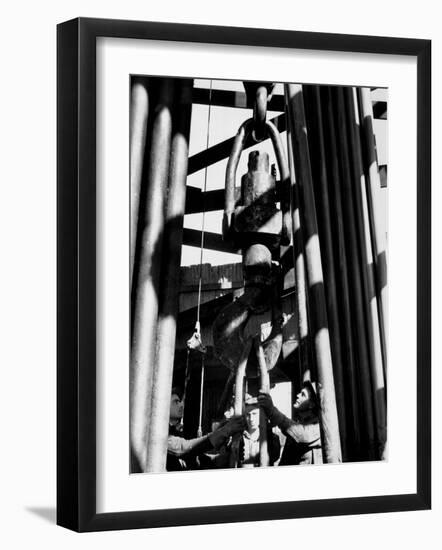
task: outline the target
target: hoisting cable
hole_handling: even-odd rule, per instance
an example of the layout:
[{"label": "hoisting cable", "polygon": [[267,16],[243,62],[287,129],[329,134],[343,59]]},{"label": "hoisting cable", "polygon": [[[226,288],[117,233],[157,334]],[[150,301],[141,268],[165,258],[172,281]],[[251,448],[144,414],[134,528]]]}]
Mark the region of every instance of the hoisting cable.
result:
[{"label": "hoisting cable", "polygon": [[[199,418],[197,434],[198,438],[202,436],[202,419],[203,401],[204,379],[205,366],[204,357],[207,350],[202,341],[201,337],[200,314],[202,286],[202,271],[204,248],[205,220],[205,196],[207,185],[207,175],[208,167],[205,165],[204,175],[203,202],[201,229],[200,254],[199,273],[197,308],[197,317],[194,332],[192,336],[187,342],[187,357],[185,386],[187,385],[189,361],[189,355],[191,349],[201,353],[201,373],[200,390],[199,413]],[[206,151],[209,147],[211,110],[212,90],[212,80],[210,80],[207,126],[206,141]]]},{"label": "hoisting cable", "polygon": [[[190,377],[190,371],[189,367],[190,353],[189,340],[187,343],[186,362],[185,369],[184,384],[182,401],[184,406],[185,406],[186,397],[189,379]],[[183,416],[183,423],[184,421],[184,414]]]},{"label": "hoisting cable", "polygon": [[[205,165],[204,178],[203,210],[202,215],[201,233],[200,254],[200,266],[199,277],[198,296],[197,319],[197,324],[199,329],[200,317],[200,308],[202,285],[202,270],[204,247],[205,221],[205,197],[207,185],[207,175],[208,167]],[[209,148],[210,130],[211,106],[212,92],[212,79],[210,82],[208,116],[207,123],[206,146],[206,151]]]}]

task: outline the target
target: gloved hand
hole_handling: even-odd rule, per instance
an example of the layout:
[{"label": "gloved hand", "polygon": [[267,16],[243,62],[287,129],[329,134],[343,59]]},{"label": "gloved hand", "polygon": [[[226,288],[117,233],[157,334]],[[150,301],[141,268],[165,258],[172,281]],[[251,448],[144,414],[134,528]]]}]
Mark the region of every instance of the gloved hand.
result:
[{"label": "gloved hand", "polygon": [[224,424],[212,432],[209,437],[211,442],[214,447],[218,447],[222,445],[229,437],[244,430],[246,426],[243,416],[237,416],[232,417]]},{"label": "gloved hand", "polygon": [[260,392],[258,396],[258,405],[262,408],[266,415],[272,426],[277,426],[283,431],[288,429],[294,422],[278,410],[274,405],[271,397],[268,393]]},{"label": "gloved hand", "polygon": [[231,417],[226,423],[217,430],[221,432],[226,438],[237,433],[242,431],[245,429],[246,425],[243,415],[237,415]]},{"label": "gloved hand", "polygon": [[260,392],[257,399],[258,400],[258,404],[264,411],[269,418],[273,413],[275,408],[271,397],[268,393]]}]

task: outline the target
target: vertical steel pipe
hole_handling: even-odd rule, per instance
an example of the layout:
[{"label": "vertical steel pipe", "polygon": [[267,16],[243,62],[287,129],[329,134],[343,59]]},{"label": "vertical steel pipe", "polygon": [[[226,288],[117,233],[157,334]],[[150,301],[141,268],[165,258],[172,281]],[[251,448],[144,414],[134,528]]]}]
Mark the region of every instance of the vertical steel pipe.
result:
[{"label": "vertical steel pipe", "polygon": [[361,265],[362,278],[364,293],[364,301],[370,357],[371,377],[372,381],[376,432],[379,446],[378,455],[382,457],[386,441],[386,417],[385,384],[377,299],[374,282],[373,271],[373,259],[366,191],[366,182],[363,168],[360,133],[359,115],[357,105],[356,88],[345,88],[345,97],[352,157],[353,182],[354,200]]},{"label": "vertical steel pipe", "polygon": [[205,374],[205,370],[204,355],[202,355],[201,360],[201,367],[200,390],[199,411],[198,420],[197,437],[201,437],[203,435],[202,426],[203,409],[204,399],[204,388]]},{"label": "vertical steel pipe", "polygon": [[219,402],[216,413],[216,417],[222,417],[226,410],[228,409],[231,402],[232,396],[233,387],[235,379],[235,375],[234,371],[230,371],[227,379],[221,396]]},{"label": "vertical steel pipe", "polygon": [[371,380],[369,357],[369,349],[367,343],[367,330],[364,313],[364,304],[362,286],[362,278],[359,259],[360,251],[357,235],[357,224],[353,194],[353,179],[351,170],[348,137],[349,131],[345,109],[344,92],[342,87],[335,88],[337,119],[337,133],[339,149],[339,157],[341,169],[342,194],[341,194],[344,218],[345,233],[347,241],[348,261],[351,289],[352,303],[355,323],[353,328],[358,354],[359,379],[361,390],[361,401],[363,413],[362,417],[365,427],[364,459],[376,459],[376,450],[373,403],[372,398],[373,394]]},{"label": "vertical steel pipe", "polygon": [[286,107],[292,133],[292,146],[296,172],[300,190],[302,223],[305,229],[304,235],[306,240],[305,246],[308,288],[309,311],[313,345],[315,353],[318,381],[318,390],[321,409],[321,422],[324,462],[340,462],[342,457],[332,361],[328,326],[319,240],[311,170],[310,157],[306,129],[306,124],[302,89],[300,85],[289,84],[285,86],[287,100]]},{"label": "vertical steel pipe", "polygon": [[235,373],[235,379],[234,402],[234,415],[243,415],[244,393],[244,379],[245,377],[248,359],[252,344],[252,340],[246,341],[246,343],[240,360]]},{"label": "vertical steel pipe", "polygon": [[386,345],[387,339],[386,328],[388,324],[387,291],[387,249],[386,236],[382,222],[382,215],[379,207],[380,203],[381,185],[374,138],[373,121],[373,109],[369,88],[358,88],[358,101],[361,127],[363,132],[364,162],[367,190],[367,199],[369,211],[376,281],[381,339],[385,368],[387,363]]},{"label": "vertical steel pipe", "polygon": [[131,81],[130,131],[130,283],[132,286],[132,278],[133,272],[139,210],[141,185],[144,161],[149,107],[149,91],[148,87],[149,81],[147,77],[133,77]]},{"label": "vertical steel pipe", "polygon": [[[250,338],[246,343],[240,360],[235,373],[234,405],[234,415],[242,415],[244,411],[244,382],[248,359],[252,344],[252,340]],[[233,435],[232,439],[231,452],[229,463],[230,467],[239,467],[239,452],[242,435],[243,434],[239,433]]]},{"label": "vertical steel pipe", "polygon": [[288,120],[287,129],[287,145],[290,177],[291,189],[292,240],[293,262],[295,276],[296,290],[296,303],[298,327],[298,337],[299,377],[299,386],[305,375],[309,376],[309,339],[307,293],[303,232],[300,220],[300,205],[298,184],[296,178],[292,145],[294,138],[292,129]]},{"label": "vertical steel pipe", "polygon": [[[354,324],[352,315],[350,293],[348,277],[349,272],[345,239],[344,217],[342,209],[341,186],[341,180],[338,162],[337,137],[336,130],[334,106],[331,87],[326,87],[323,91],[321,100],[323,105],[325,138],[327,145],[327,165],[330,205],[333,215],[331,219],[333,236],[337,289],[339,296],[338,310],[339,314],[340,336],[342,344],[342,350],[346,393],[345,410],[347,421],[347,441],[348,460],[360,460],[360,434],[359,395],[357,377],[356,353],[352,329]],[[338,403],[339,408],[343,405]]]},{"label": "vertical steel pipe", "polygon": [[169,416],[173,371],[177,320],[179,300],[179,286],[181,251],[185,205],[189,138],[192,103],[193,80],[176,80],[170,160],[169,184],[163,244],[160,299],[157,332],[156,356],[153,376],[151,416],[147,449],[146,469],[150,472],[164,471],[166,466],[167,445],[169,425]]},{"label": "vertical steel pipe", "polygon": [[323,119],[319,86],[306,86],[305,91],[305,96],[307,100],[307,117],[309,144],[314,162],[312,166],[313,181],[317,211],[319,231],[325,288],[325,293],[329,326],[336,397],[343,458],[347,460],[347,428],[346,424],[343,364],[339,326],[338,305],[336,285],[336,278],[333,250],[331,216],[328,186]]},{"label": "vertical steel pipe", "polygon": [[[267,435],[268,420],[264,410],[261,408],[259,412],[260,416],[259,420],[260,440],[260,466],[269,466],[269,453]],[[264,351],[260,341],[261,340],[255,341],[255,349],[259,366],[260,380],[260,392],[269,393],[270,389],[270,383]]]},{"label": "vertical steel pipe", "polygon": [[134,304],[130,369],[130,423],[131,447],[139,462],[142,470],[146,471],[148,433],[151,410],[151,395],[153,370],[155,363],[156,335],[157,326],[160,280],[161,256],[164,226],[164,208],[168,179],[172,122],[173,80],[164,78],[159,89],[159,96],[154,108],[151,140],[147,173],[147,188],[139,225],[141,230],[138,272],[134,276]]}]

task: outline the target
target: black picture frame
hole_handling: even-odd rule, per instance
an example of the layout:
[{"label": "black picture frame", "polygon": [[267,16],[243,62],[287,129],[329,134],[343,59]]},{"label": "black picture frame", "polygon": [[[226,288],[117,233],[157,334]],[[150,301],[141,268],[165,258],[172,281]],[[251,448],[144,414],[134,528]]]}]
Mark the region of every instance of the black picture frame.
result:
[{"label": "black picture frame", "polygon": [[[280,519],[430,509],[431,502],[431,171],[431,40],[345,35],[246,28],[80,18],[58,24],[57,91],[58,184],[57,213],[58,240],[57,245],[57,313],[58,317],[57,350],[57,524],[78,531],[92,531]],[[96,251],[96,37],[109,37],[287,48],[413,56],[417,61],[417,393],[417,493],[367,497],[267,503],[109,513],[96,513]]]}]

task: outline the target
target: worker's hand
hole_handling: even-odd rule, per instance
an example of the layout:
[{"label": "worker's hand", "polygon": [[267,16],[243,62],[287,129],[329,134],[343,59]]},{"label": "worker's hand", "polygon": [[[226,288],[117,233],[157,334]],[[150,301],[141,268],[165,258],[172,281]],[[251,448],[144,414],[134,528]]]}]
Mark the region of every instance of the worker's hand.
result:
[{"label": "worker's hand", "polygon": [[226,422],[221,426],[212,432],[209,436],[211,442],[215,449],[219,448],[227,441],[229,437],[244,430],[246,425],[244,418],[241,416],[233,416]]},{"label": "worker's hand", "polygon": [[258,405],[263,409],[265,413],[269,416],[271,415],[274,409],[274,405],[271,397],[268,393],[260,392],[257,399],[258,401]]},{"label": "worker's hand", "polygon": [[244,418],[241,414],[236,416],[233,416],[227,421],[225,425],[220,428],[224,433],[227,437],[243,431],[246,427],[246,423]]}]

